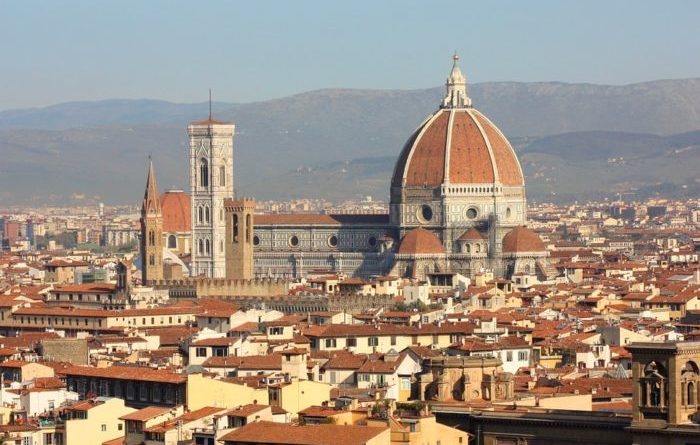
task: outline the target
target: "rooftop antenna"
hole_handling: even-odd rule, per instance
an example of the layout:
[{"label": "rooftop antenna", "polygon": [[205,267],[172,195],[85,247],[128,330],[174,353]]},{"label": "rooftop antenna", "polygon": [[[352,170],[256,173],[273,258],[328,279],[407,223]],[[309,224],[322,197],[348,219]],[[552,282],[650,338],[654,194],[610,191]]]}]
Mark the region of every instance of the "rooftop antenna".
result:
[{"label": "rooftop antenna", "polygon": [[212,120],[212,90],[213,89],[209,88],[209,120]]}]

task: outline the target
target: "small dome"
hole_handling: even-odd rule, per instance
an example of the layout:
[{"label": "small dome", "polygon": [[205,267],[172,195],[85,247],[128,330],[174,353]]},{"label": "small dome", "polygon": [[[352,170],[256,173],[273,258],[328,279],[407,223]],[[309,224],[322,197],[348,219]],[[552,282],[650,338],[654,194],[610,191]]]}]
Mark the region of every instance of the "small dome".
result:
[{"label": "small dome", "polygon": [[469,229],[463,234],[458,238],[458,241],[481,241],[486,240],[486,237],[474,227],[473,227]]},{"label": "small dome", "polygon": [[437,236],[430,231],[420,227],[419,227],[408,232],[402,239],[398,250],[398,254],[406,254],[410,255],[423,254],[444,254],[445,252],[444,248]]},{"label": "small dome", "polygon": [[546,250],[543,242],[535,232],[523,226],[521,226],[513,229],[504,236],[502,243],[502,249],[504,253],[533,252],[542,252]]},{"label": "small dome", "polygon": [[189,232],[191,229],[191,208],[190,199],[188,195],[182,191],[167,191],[160,196],[160,201],[163,220],[163,231],[168,233],[183,232]]}]

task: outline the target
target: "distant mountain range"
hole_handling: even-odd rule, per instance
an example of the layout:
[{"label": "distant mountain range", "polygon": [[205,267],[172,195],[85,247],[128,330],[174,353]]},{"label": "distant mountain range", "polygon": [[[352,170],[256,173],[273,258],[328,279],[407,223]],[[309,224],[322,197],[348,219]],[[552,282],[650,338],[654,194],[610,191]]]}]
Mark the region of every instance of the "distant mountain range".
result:
[{"label": "distant mountain range", "polygon": [[[555,83],[486,83],[470,86],[474,105],[492,119],[511,140],[524,165],[530,199],[575,200],[631,191],[641,196],[660,192],[677,196],[699,192],[700,141],[700,79],[656,81],[622,86]],[[386,199],[392,166],[411,130],[436,109],[443,93],[442,87],[423,90],[320,90],[269,101],[245,104],[214,103],[214,117],[235,122],[237,135],[234,144],[238,192],[260,198],[323,197],[338,199],[371,195],[378,199]],[[179,104],[146,99],[63,103],[46,108],[0,111],[0,204],[71,202],[71,197],[87,195],[82,201],[137,202],[142,197],[147,155],[153,154],[160,186],[187,189],[186,122],[206,117],[208,104]]]}]

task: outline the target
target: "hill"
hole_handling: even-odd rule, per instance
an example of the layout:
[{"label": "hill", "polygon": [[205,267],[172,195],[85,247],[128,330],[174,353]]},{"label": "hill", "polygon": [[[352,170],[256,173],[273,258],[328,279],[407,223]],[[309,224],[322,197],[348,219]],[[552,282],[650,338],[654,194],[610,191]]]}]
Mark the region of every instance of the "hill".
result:
[{"label": "hill", "polygon": [[[700,128],[700,79],[658,81],[620,86],[555,83],[488,83],[472,85],[470,92],[476,107],[489,116],[509,137],[519,151],[527,173],[530,198],[546,198],[558,191],[561,197],[581,197],[611,191],[610,186],[639,188],[686,183],[689,169],[698,165],[697,134],[691,132]],[[385,199],[393,163],[408,135],[440,102],[442,88],[410,91],[382,90],[320,90],[264,102],[245,104],[215,103],[215,117],[236,122],[235,152],[237,183],[239,192],[264,198],[323,196],[338,198],[370,194]],[[60,104],[42,109],[0,111],[0,198],[3,203],[40,202],[62,202],[74,194],[86,193],[108,202],[137,202],[142,194],[146,156],[150,153],[155,158],[160,187],[187,188],[186,123],[206,115],[209,104],[179,104],[148,100],[114,100]],[[575,175],[574,180],[561,182],[562,175]],[[622,163],[608,158],[623,157]]]}]

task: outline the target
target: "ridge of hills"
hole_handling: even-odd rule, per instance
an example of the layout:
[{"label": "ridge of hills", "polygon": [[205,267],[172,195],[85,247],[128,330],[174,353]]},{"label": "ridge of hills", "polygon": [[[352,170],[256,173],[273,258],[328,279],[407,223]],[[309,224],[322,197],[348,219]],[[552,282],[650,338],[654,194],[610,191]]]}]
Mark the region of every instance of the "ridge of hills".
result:
[{"label": "ridge of hills", "polygon": [[[505,82],[476,84],[469,87],[476,108],[488,115],[510,139],[524,167],[530,199],[582,200],[631,190],[640,195],[662,192],[676,196],[697,192],[700,161],[700,79],[680,79],[616,86],[547,82],[527,83]],[[214,103],[214,117],[236,123],[234,147],[238,192],[260,198],[322,197],[340,199],[369,195],[386,200],[392,166],[410,132],[437,107],[443,92],[441,87],[421,90],[318,90],[279,99],[248,104]],[[66,103],[38,109],[0,110],[0,204],[68,202],[72,196],[87,194],[88,199],[110,202],[138,202],[143,192],[146,156],[152,153],[160,186],[188,190],[186,123],[207,115],[209,103],[181,104],[143,99]]]}]

